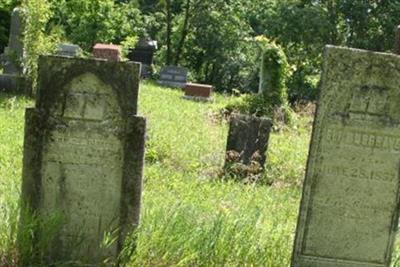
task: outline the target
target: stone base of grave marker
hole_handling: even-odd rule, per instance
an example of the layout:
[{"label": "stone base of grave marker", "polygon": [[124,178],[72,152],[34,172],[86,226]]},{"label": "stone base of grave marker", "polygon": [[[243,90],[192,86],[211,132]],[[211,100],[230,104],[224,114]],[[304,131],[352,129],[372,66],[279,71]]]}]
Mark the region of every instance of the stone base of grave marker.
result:
[{"label": "stone base of grave marker", "polygon": [[32,91],[31,85],[27,80],[26,78],[19,76],[8,74],[0,74],[0,92],[14,93],[21,94],[31,95],[31,89]]},{"label": "stone base of grave marker", "polygon": [[272,121],[268,118],[261,118],[253,116],[243,115],[235,115],[231,118],[226,151],[227,151],[225,166],[229,165],[232,161],[241,163],[248,165],[256,161],[260,168],[263,169],[266,161],[266,153],[268,146],[269,137],[272,125]]},{"label": "stone base of grave marker", "polygon": [[[46,265],[67,262],[75,266],[100,266],[106,258],[111,264],[116,262],[124,243],[125,238],[139,223],[141,193],[144,156],[145,128],[145,119],[137,115],[137,106],[139,75],[139,65],[131,62],[116,62],[51,56],[39,58],[38,94],[35,108],[27,109],[26,115],[23,168],[22,201],[43,221],[55,216],[59,219],[59,227],[52,237],[38,229],[34,229],[33,247],[48,240],[45,247],[38,247]],[[115,241],[105,247],[104,242],[107,235]],[[24,227],[23,219],[19,226]]]}]

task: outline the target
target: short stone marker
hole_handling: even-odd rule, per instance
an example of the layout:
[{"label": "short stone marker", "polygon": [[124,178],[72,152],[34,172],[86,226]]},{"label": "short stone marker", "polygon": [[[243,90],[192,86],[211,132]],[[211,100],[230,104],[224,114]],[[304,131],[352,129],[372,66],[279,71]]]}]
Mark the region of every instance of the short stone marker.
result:
[{"label": "short stone marker", "polygon": [[264,169],[266,158],[266,152],[268,147],[269,137],[272,125],[272,121],[268,118],[262,118],[253,116],[239,114],[233,116],[230,121],[229,131],[226,150],[227,152],[225,167],[233,161],[243,163],[244,165],[248,165],[254,162],[258,164],[259,169]]},{"label": "short stone marker", "polygon": [[[128,62],[123,63],[98,60],[49,56],[40,58],[39,63],[38,94],[36,107],[26,110],[22,199],[36,213],[44,219],[54,215],[60,215],[61,227],[48,250],[43,252],[49,265],[56,262],[72,262],[76,266],[88,265],[98,266],[107,257],[113,262],[121,250],[126,235],[136,227],[139,221],[144,151],[145,129],[145,119],[136,115],[137,107],[139,72],[139,64]],[[107,247],[100,246],[106,233],[110,233],[117,241]],[[48,237],[36,232],[33,245]]]},{"label": "short stone marker", "polygon": [[121,50],[120,46],[116,45],[108,44],[96,44],[93,48],[93,56],[96,58],[106,59],[112,61],[121,61]]},{"label": "short stone marker", "polygon": [[187,80],[187,76],[188,72],[187,69],[180,67],[172,66],[168,66],[163,68],[160,72],[160,77],[158,81],[159,84],[171,87],[183,88],[186,86]]},{"label": "short stone marker", "polygon": [[325,52],[321,91],[312,138],[296,236],[292,267],[352,267],[356,266],[371,267],[389,267],[397,226],[399,211],[400,130],[400,89],[400,58],[395,55],[352,49],[328,46]]},{"label": "short stone marker", "polygon": [[185,93],[184,98],[189,99],[208,101],[211,99],[212,87],[212,85],[201,84],[193,83],[187,83],[185,87]]},{"label": "short stone marker", "polygon": [[81,53],[82,52],[81,48],[77,45],[72,44],[62,43],[63,44],[59,44],[57,50],[57,55],[63,56],[74,57],[78,57]]}]

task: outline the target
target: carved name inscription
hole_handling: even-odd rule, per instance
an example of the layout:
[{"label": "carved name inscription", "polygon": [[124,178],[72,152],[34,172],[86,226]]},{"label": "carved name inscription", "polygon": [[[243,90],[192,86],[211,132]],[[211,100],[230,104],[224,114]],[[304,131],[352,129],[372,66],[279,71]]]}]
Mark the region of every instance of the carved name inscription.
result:
[{"label": "carved name inscription", "polygon": [[[400,91],[398,87],[400,80],[400,59],[393,56],[363,51],[332,47],[328,47],[325,57],[325,65],[319,105],[315,123],[298,225],[292,266],[307,267],[328,266],[342,267],[359,266],[389,266],[398,217],[400,154],[400,114],[393,104],[400,101]],[[388,69],[388,60],[392,67],[396,65],[399,69]]]},{"label": "carved name inscription", "polygon": [[[44,249],[39,247],[44,258],[43,262],[50,266],[56,263],[66,263],[78,266],[101,266],[106,259],[110,266],[117,263],[117,257],[122,248],[126,235],[136,227],[139,221],[142,173],[143,169],[145,122],[143,118],[136,116],[139,73],[140,65],[129,62],[125,63],[57,57],[41,57],[39,68],[38,98],[36,104],[36,108],[27,110],[26,117],[22,198],[44,221],[55,216],[59,219],[59,228],[53,236],[43,236],[41,232],[34,231],[35,240],[49,240],[50,244]],[[106,237],[114,242],[105,244]],[[36,246],[39,241],[31,245]]]}]

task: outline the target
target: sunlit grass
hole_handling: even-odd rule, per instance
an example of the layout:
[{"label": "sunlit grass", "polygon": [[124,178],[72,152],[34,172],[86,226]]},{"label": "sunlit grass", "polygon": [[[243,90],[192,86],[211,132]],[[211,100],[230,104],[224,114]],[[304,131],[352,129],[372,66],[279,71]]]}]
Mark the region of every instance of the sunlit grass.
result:
[{"label": "sunlit grass", "polygon": [[[298,118],[291,129],[272,133],[270,140],[267,169],[264,177],[273,186],[257,185],[247,185],[231,182],[222,182],[218,176],[223,165],[228,127],[227,123],[219,111],[227,100],[225,96],[217,95],[214,103],[200,103],[181,99],[182,91],[165,88],[161,88],[151,83],[142,83],[140,93],[139,112],[148,119],[148,130],[141,225],[135,234],[137,242],[136,251],[129,260],[128,266],[289,266],[300,196],[300,186],[303,177],[311,126],[309,117]],[[17,258],[15,241],[19,210],[19,196],[21,180],[24,115],[24,108],[33,105],[33,101],[2,94],[0,100],[0,258],[9,263]]]}]

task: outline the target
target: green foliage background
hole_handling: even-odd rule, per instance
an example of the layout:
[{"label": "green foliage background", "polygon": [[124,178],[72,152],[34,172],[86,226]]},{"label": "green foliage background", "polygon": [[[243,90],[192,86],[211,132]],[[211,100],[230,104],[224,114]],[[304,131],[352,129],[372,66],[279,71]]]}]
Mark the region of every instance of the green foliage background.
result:
[{"label": "green foliage background", "polygon": [[[254,37],[263,35],[274,41],[282,47],[287,57],[292,72],[287,82],[289,102],[294,103],[300,101],[307,101],[316,99],[322,52],[326,44],[340,45],[379,51],[390,51],[393,44],[395,26],[400,23],[400,0],[379,1],[321,0],[237,0],[233,1],[219,0],[29,0],[34,5],[41,2],[49,6],[51,16],[45,22],[45,26],[40,30],[47,36],[56,34],[60,40],[78,44],[89,53],[95,42],[118,43],[140,37],[149,37],[158,41],[160,48],[156,57],[156,65],[160,67],[167,64],[181,65],[189,69],[193,81],[213,84],[218,91],[227,91],[256,92],[258,87],[260,52]],[[8,41],[9,15],[13,7],[21,3],[16,0],[0,0],[0,51]]]}]

